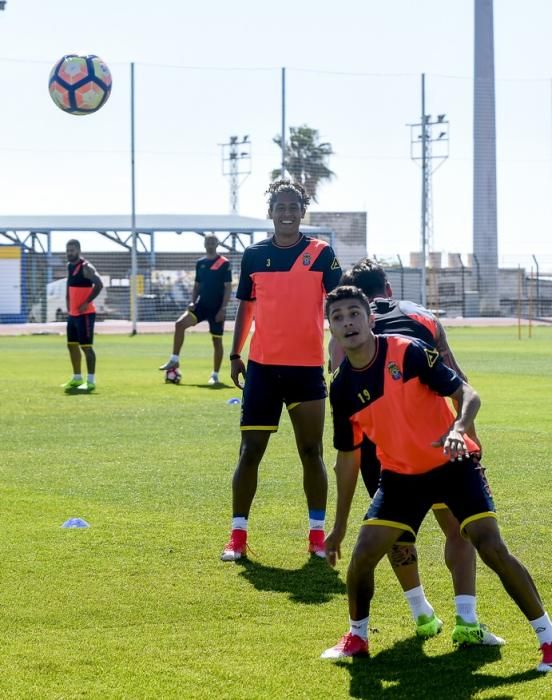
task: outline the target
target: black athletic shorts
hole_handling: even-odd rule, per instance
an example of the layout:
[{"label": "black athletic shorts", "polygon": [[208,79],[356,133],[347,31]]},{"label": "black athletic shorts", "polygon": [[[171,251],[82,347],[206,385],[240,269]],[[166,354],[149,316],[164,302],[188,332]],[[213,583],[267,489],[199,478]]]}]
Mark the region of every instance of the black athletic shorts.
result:
[{"label": "black athletic shorts", "polygon": [[434,503],[444,503],[460,523],[461,532],[469,522],[486,517],[496,517],[493,499],[484,471],[477,457],[473,456],[461,462],[448,462],[428,472],[417,475],[404,475],[384,469],[381,473],[379,487],[364,519],[363,525],[388,525],[405,530],[404,536],[399,537],[399,542],[413,542],[425,516]]},{"label": "black athletic shorts", "polygon": [[196,324],[206,320],[209,325],[210,334],[216,337],[222,337],[224,332],[224,320],[220,322],[215,322],[215,317],[219,309],[206,308],[200,301],[191,309],[189,309],[189,313],[196,319]]},{"label": "black athletic shorts", "polygon": [[249,360],[247,366],[240,424],[242,430],[260,430],[277,431],[283,405],[290,411],[298,404],[308,401],[325,399],[327,395],[327,390],[322,366],[302,366],[266,365]]},{"label": "black athletic shorts", "polygon": [[96,320],[96,313],[88,313],[75,316],[69,315],[67,321],[67,343],[74,344],[78,344],[84,347],[93,345],[95,318]]},{"label": "black athletic shorts", "polygon": [[376,455],[376,446],[365,435],[360,447],[361,451],[360,469],[362,478],[366,488],[371,498],[373,498],[378,488],[381,471],[381,466],[379,460]]}]

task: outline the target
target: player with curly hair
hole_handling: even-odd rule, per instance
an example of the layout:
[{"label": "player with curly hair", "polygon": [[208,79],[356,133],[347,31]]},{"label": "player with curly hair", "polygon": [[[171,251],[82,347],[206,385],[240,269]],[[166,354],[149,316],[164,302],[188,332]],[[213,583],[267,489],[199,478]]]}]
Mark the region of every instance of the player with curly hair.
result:
[{"label": "player with curly hair", "polygon": [[[232,484],[232,522],[230,539],[221,555],[222,561],[236,561],[246,554],[249,512],[256,492],[259,467],[271,434],[277,431],[283,404],[287,406],[303,471],[303,482],[309,513],[309,552],[324,557],[324,528],[327,493],[327,475],[322,456],[322,441],[327,391],[323,374],[324,354],[324,298],[337,284],[341,276],[341,269],[332,249],[326,242],[303,234],[299,229],[310,200],[302,185],[286,180],[278,180],[268,187],[268,213],[274,224],[274,235],[247,248],[243,255],[237,295],[239,303],[230,358],[232,379],[237,387],[243,388],[243,402],[241,418],[241,446]],[[240,355],[254,320],[255,325],[248,356],[247,370]]]}]

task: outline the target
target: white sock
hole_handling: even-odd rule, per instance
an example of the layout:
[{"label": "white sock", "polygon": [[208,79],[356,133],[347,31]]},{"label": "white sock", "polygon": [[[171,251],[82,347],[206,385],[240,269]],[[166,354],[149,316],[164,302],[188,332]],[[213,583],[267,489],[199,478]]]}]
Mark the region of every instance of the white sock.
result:
[{"label": "white sock", "polygon": [[233,517],[232,520],[231,530],[242,530],[247,531],[247,525],[248,521],[247,518],[243,517]]},{"label": "white sock", "polygon": [[366,641],[368,638],[368,629],[369,617],[364,618],[364,619],[356,621],[349,618],[350,626],[350,633],[355,635],[361,638]]},{"label": "white sock", "polygon": [[476,597],[469,595],[459,595],[454,598],[455,602],[456,614],[463,619],[465,623],[473,624],[477,623],[478,619],[476,611]]},{"label": "white sock", "polygon": [[95,383],[95,374],[88,374],[87,377],[87,382],[91,383]]},{"label": "white sock", "polygon": [[323,532],[325,525],[325,521],[323,520],[317,520],[310,518],[309,519],[309,529],[312,530],[322,530]]},{"label": "white sock", "polygon": [[75,380],[82,381],[83,377],[82,378],[82,374],[74,374],[73,376],[73,380]]},{"label": "white sock", "polygon": [[424,615],[430,617],[434,614],[434,610],[426,598],[424,593],[423,586],[420,586],[404,592],[405,597],[409,605],[414,621],[416,621],[420,615]]},{"label": "white sock", "polygon": [[535,631],[541,646],[546,643],[552,643],[552,623],[548,614],[546,612],[543,616],[530,622],[531,625]]},{"label": "white sock", "polygon": [[173,362],[179,362],[179,355],[177,354],[172,354],[170,358],[170,361]]},{"label": "white sock", "polygon": [[211,376],[213,377],[211,378],[218,379],[218,372],[214,371],[213,371]]}]

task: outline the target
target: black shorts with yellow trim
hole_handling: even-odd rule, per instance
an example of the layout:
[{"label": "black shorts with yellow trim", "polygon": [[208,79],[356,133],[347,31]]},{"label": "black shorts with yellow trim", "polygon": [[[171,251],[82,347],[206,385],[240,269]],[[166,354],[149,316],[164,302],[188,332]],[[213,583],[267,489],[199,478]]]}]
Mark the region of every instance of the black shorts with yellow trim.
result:
[{"label": "black shorts with yellow trim", "polygon": [[460,523],[461,532],[469,522],[488,517],[496,517],[494,501],[484,471],[477,457],[473,456],[468,460],[449,462],[422,474],[402,474],[383,469],[381,475],[378,490],[364,518],[363,525],[386,525],[402,529],[405,533],[399,537],[398,543],[410,543],[414,542],[424,517],[434,505],[445,504]]},{"label": "black shorts with yellow trim", "polygon": [[249,360],[247,366],[240,424],[241,430],[260,430],[277,431],[283,405],[290,411],[298,404],[308,401],[326,399],[327,390],[322,367],[278,365],[267,365]]},{"label": "black shorts with yellow trim", "polygon": [[96,313],[89,313],[75,316],[69,315],[67,319],[67,344],[78,344],[84,347],[93,345],[94,335],[94,329]]},{"label": "black shorts with yellow trim", "polygon": [[210,308],[203,305],[201,301],[198,301],[196,305],[187,311],[195,320],[196,324],[206,320],[209,325],[209,332],[215,337],[223,337],[224,329],[224,320],[220,322],[215,321],[215,317],[219,309]]}]

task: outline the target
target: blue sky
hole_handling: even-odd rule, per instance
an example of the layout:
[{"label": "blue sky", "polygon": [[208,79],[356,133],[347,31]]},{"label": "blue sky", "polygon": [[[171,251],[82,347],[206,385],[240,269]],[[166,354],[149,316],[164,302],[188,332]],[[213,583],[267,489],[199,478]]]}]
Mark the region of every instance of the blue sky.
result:
[{"label": "blue sky", "polygon": [[[271,140],[280,128],[280,66],[288,67],[288,125],[310,124],[335,146],[336,155],[329,164],[338,176],[322,188],[316,210],[367,210],[369,251],[382,255],[405,254],[419,246],[420,172],[409,158],[409,132],[405,125],[420,118],[419,73],[427,73],[428,113],[446,113],[450,120],[450,158],[434,176],[434,244],[439,251],[471,251],[473,4],[471,0],[314,1],[267,3],[245,0],[186,3],[169,0],[97,0],[93,2],[62,0],[8,0],[5,12],[0,14],[0,83],[3,95],[0,128],[0,214],[81,213],[125,213],[130,207],[129,163],[128,62],[136,61],[137,212],[225,213],[229,207],[228,181],[221,174],[220,144],[232,134],[249,134],[252,140],[252,173],[240,189],[240,213],[262,217],[268,172],[279,164],[279,152]],[[549,50],[552,4],[546,0],[495,0],[495,62],[497,82],[499,253],[503,258],[531,252],[550,257],[552,120],[552,55]],[[85,117],[71,117],[57,110],[46,93],[50,66],[65,53],[98,53],[112,69],[115,82],[111,99],[99,113]]]}]

